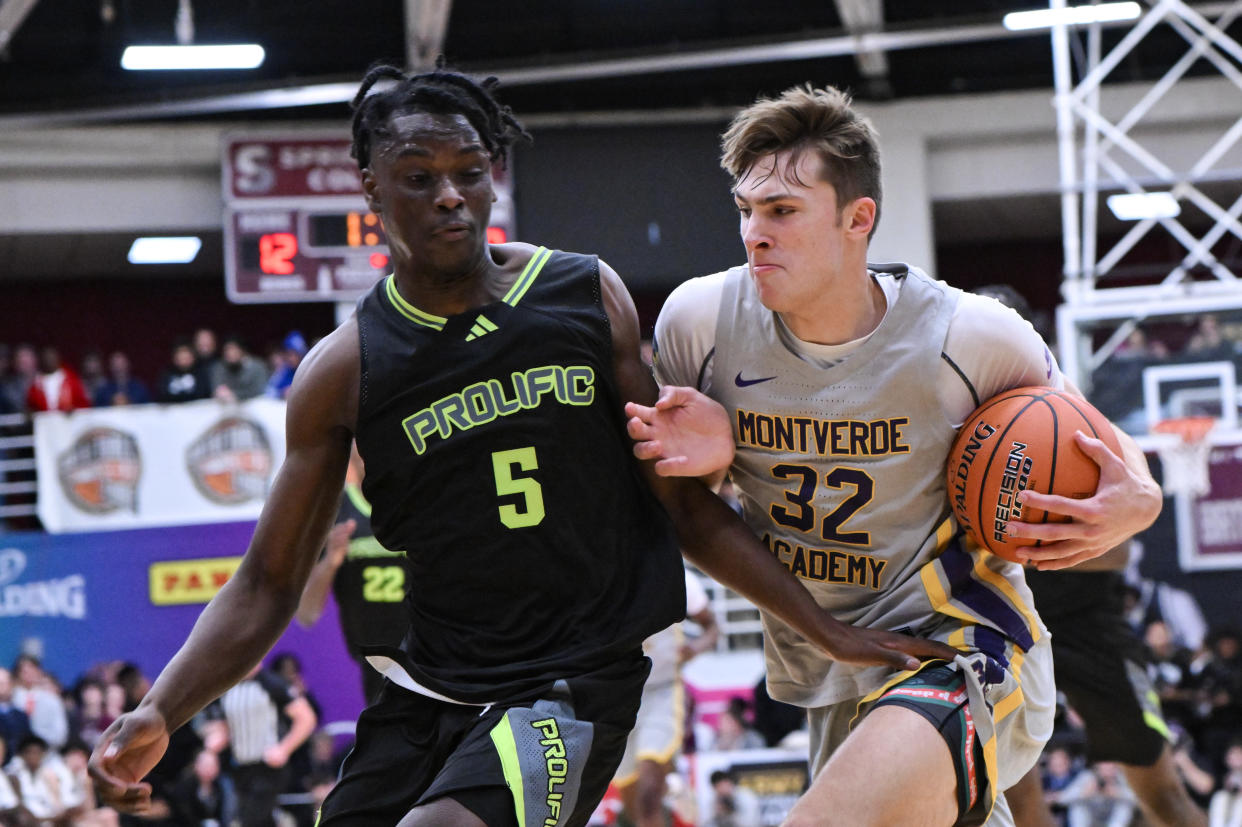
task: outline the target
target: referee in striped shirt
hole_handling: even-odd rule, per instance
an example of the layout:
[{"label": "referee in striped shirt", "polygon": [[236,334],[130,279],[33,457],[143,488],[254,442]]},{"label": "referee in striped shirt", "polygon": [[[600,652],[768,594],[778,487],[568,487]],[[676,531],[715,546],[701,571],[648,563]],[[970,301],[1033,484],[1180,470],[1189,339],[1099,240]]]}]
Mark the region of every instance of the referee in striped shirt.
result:
[{"label": "referee in striped shirt", "polygon": [[224,693],[214,705],[216,718],[208,724],[207,746],[218,753],[228,746],[233,754],[231,773],[239,802],[238,815],[242,827],[274,827],[273,811],[279,794],[285,786],[286,766],[290,756],[313,732],[317,724],[316,715],[307,700],[281,677],[257,665],[243,680]]}]

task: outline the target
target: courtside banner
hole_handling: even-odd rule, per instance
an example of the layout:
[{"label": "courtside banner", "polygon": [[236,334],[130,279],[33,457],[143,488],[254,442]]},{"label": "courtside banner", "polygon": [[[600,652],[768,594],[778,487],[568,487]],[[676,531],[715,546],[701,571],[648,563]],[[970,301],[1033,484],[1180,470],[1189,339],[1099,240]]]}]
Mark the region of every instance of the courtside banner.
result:
[{"label": "courtside banner", "polygon": [[43,413],[34,416],[34,433],[38,480],[38,514],[46,530],[53,533],[93,531],[234,521],[257,518],[275,472],[283,459],[285,403],[277,400],[262,398],[228,406],[210,399],[175,405],[141,405]]},{"label": "courtside banner", "polygon": [[1178,496],[1175,503],[1179,544],[1179,556],[1182,567],[1187,571],[1217,569],[1242,569],[1242,444],[1216,444],[1210,450],[1208,464],[1210,491],[1201,497]]},{"label": "courtside banner", "polygon": [[[14,533],[0,535],[0,664],[8,665],[23,651],[42,657],[43,665],[65,686],[72,686],[82,674],[103,663],[125,660],[136,664],[153,679],[183,643],[206,604],[233,575],[256,527],[253,521],[79,534]],[[293,623],[272,649],[272,655],[289,651],[300,658],[307,683],[324,710],[324,721],[353,720],[363,706],[358,665],[349,658],[340,629],[338,609],[330,593],[321,618],[309,629]]]}]

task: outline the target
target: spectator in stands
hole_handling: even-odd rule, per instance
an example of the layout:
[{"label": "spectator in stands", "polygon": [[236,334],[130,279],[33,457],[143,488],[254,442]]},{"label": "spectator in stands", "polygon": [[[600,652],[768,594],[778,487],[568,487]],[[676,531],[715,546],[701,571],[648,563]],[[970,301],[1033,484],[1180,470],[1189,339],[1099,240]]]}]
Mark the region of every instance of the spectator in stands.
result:
[{"label": "spectator in stands", "polygon": [[89,748],[93,748],[102,733],[116,718],[105,710],[105,687],[97,680],[88,678],[80,681],[74,689],[75,708],[72,715],[71,728],[74,737],[85,743]]},{"label": "spectator in stands", "polygon": [[1118,766],[1110,762],[1100,762],[1079,774],[1062,793],[1062,801],[1066,807],[1068,827],[1128,827],[1133,821],[1137,810],[1137,802]]},{"label": "spectator in stands", "polygon": [[106,380],[98,389],[94,398],[94,406],[101,407],[132,404],[145,404],[151,401],[150,393],[145,383],[133,376],[129,357],[122,351],[111,352],[108,362],[108,374]]},{"label": "spectator in stands", "polygon": [[213,387],[210,380],[212,371],[219,360],[219,348],[216,335],[213,330],[205,327],[196,330],[192,338],[192,344],[195,358],[194,369],[207,389],[210,397]]},{"label": "spectator in stands", "polygon": [[210,733],[206,739],[209,747],[220,747],[224,742],[230,746],[233,762],[230,771],[239,797],[239,820],[242,827],[275,827],[273,815],[278,794],[283,790],[287,764],[291,755],[313,732],[317,723],[315,713],[307,701],[281,677],[256,665],[246,678],[225,692],[213,705],[217,717],[209,723]]},{"label": "spectator in stands", "polygon": [[1114,357],[1120,359],[1155,361],[1166,359],[1169,355],[1168,347],[1159,339],[1148,339],[1145,331],[1141,327],[1136,327],[1129,333],[1124,342],[1114,351]]},{"label": "spectator in stands", "polygon": [[30,734],[19,743],[17,751],[18,760],[10,763],[11,776],[22,807],[42,825],[44,822],[63,823],[66,809],[63,798],[63,778],[48,759],[49,744],[37,735]]},{"label": "spectator in stands", "polygon": [[56,410],[65,411],[91,407],[91,401],[86,394],[79,377],[73,370],[62,362],[58,349],[53,346],[46,346],[39,351],[38,372],[27,390],[26,407],[31,412]]},{"label": "spectator in stands", "polygon": [[90,748],[83,741],[71,740],[63,750],[60,768],[62,799],[68,820],[72,827],[115,827],[119,823],[117,811],[104,807],[97,807],[94,786],[88,770]]},{"label": "spectator in stands", "polygon": [[1207,754],[1217,761],[1221,761],[1229,743],[1237,736],[1242,736],[1242,640],[1237,630],[1227,627],[1216,627],[1209,633],[1207,641],[1207,655],[1199,677],[1198,685],[1202,706],[1201,711],[1204,723],[1200,730],[1200,744]]},{"label": "spectator in stands", "polygon": [[31,655],[23,654],[16,659],[12,670],[16,683],[13,695],[13,704],[26,712],[30,719],[31,730],[54,749],[58,749],[68,741],[68,722],[66,710],[54,683],[42,668],[39,660]]},{"label": "spectator in stands", "polygon": [[[11,350],[7,344],[0,342],[0,415],[14,413],[19,410],[14,401],[10,399],[6,391],[5,384],[9,378],[11,369]],[[2,458],[2,452],[0,452],[0,458]]]},{"label": "spectator in stands", "polygon": [[339,773],[325,774],[314,774],[308,781],[308,787],[312,799],[311,806],[312,812],[319,813],[328,795],[335,786]]},{"label": "spectator in stands", "polygon": [[195,354],[189,340],[183,338],[175,341],[172,346],[169,365],[163,370],[158,379],[156,389],[156,401],[163,403],[178,403],[210,397],[210,389],[205,375],[196,368]]},{"label": "spectator in stands", "polygon": [[123,691],[124,701],[122,710],[126,712],[134,710],[150,688],[150,681],[137,665],[128,662],[121,665],[116,674],[116,682]]},{"label": "spectator in stands", "polygon": [[12,681],[12,673],[0,666],[0,743],[4,744],[6,755],[16,755],[18,742],[30,735],[30,715],[26,715],[26,710],[15,704],[12,695],[14,688]]},{"label": "spectator in stands", "polygon": [[1194,659],[1194,653],[1174,642],[1166,624],[1162,621],[1152,621],[1147,627],[1144,636],[1150,658],[1148,670],[1154,688],[1159,696],[1163,714],[1167,720],[1176,722],[1194,732],[1196,724],[1196,710],[1197,696],[1194,690],[1194,675],[1191,664]]},{"label": "spectator in stands", "polygon": [[727,707],[718,720],[716,736],[711,749],[719,751],[753,749],[765,748],[766,744],[762,736],[751,727],[747,720],[748,703],[742,698],[736,696],[730,699]]},{"label": "spectator in stands", "polygon": [[781,743],[789,734],[801,730],[807,725],[805,710],[799,707],[772,699],[767,691],[766,676],[761,676],[753,689],[754,728],[762,736],[766,746],[774,747]]},{"label": "spectator in stands", "polygon": [[118,683],[114,682],[106,683],[104,691],[104,704],[105,714],[115,719],[125,712],[127,697],[124,688]]},{"label": "spectator in stands", "polygon": [[1074,759],[1069,750],[1062,745],[1046,749],[1043,758],[1041,773],[1041,784],[1045,798],[1054,817],[1059,823],[1064,824],[1066,808],[1064,801],[1064,791],[1071,786],[1083,770]]},{"label": "spectator in stands", "polygon": [[97,393],[107,380],[102,353],[98,349],[92,348],[83,355],[79,365],[79,375],[87,396],[93,400],[96,399]]},{"label": "spectator in stands", "polygon": [[[0,743],[4,744],[6,754],[12,755],[16,753],[17,744],[31,732],[29,715],[20,707],[16,705],[13,700],[14,688],[11,673],[6,669],[0,666]],[[4,762],[0,761],[0,767]]]},{"label": "spectator in stands", "polygon": [[0,739],[0,827],[25,827],[29,815],[21,809],[20,800],[8,774],[3,770],[8,753],[5,743]]},{"label": "spectator in stands", "polygon": [[1220,327],[1218,317],[1214,314],[1206,313],[1200,315],[1197,322],[1195,331],[1187,342],[1186,351],[1200,361],[1230,360],[1234,352],[1233,343],[1226,339]]},{"label": "spectator in stands", "polygon": [[246,400],[262,395],[266,387],[268,376],[262,361],[247,353],[244,343],[238,335],[230,335],[224,339],[221,351],[221,359],[215,364],[210,372],[209,386],[213,389],[213,396],[223,402],[234,402]]},{"label": "spectator in stands", "polygon": [[1191,798],[1200,809],[1206,811],[1211,797],[1217,785],[1217,780],[1212,770],[1212,763],[1198,748],[1194,740],[1187,731],[1178,725],[1174,724],[1169,727],[1173,753],[1173,763],[1178,775]]},{"label": "spectator in stands", "polygon": [[344,756],[336,747],[336,740],[330,732],[320,729],[312,735],[309,741],[310,761],[310,770],[304,784],[305,788],[313,793],[316,780],[325,777],[334,779],[338,776]]},{"label": "spectator in stands", "polygon": [[27,410],[27,398],[29,390],[37,375],[37,356],[33,345],[22,343],[13,348],[11,370],[0,376],[0,389],[14,411],[23,412]]},{"label": "spectator in stands", "polygon": [[1127,620],[1141,634],[1153,620],[1164,621],[1173,644],[1193,652],[1199,650],[1204,642],[1208,629],[1203,612],[1192,594],[1167,583],[1139,576],[1138,567],[1145,551],[1141,543],[1135,540],[1132,545],[1133,550],[1127,570],[1127,583],[1137,590],[1137,595],[1132,599],[1127,599]]},{"label": "spectator in stands", "polygon": [[194,761],[174,787],[171,796],[172,806],[179,822],[187,827],[222,827],[233,824],[237,817],[238,802],[231,778],[221,772],[220,760],[216,753],[208,749],[201,749],[195,757]]},{"label": "spectator in stands", "polygon": [[196,330],[193,336],[193,346],[195,357],[195,367],[202,372],[205,376],[210,369],[219,359],[217,338],[213,330],[204,327]]},{"label": "spectator in stands", "polygon": [[1209,827],[1242,827],[1242,739],[1235,739],[1229,745],[1224,754],[1224,772],[1218,790],[1212,794],[1209,806]]},{"label": "spectator in stands", "polygon": [[715,770],[710,777],[710,782],[713,789],[713,807],[711,815],[704,827],[758,827],[761,823],[761,811],[758,799],[755,793],[737,784],[732,772],[724,770]]},{"label": "spectator in stands", "polygon": [[297,368],[309,349],[305,339],[299,331],[294,330],[287,335],[277,353],[279,365],[275,366],[267,384],[266,395],[283,400],[287,395]]}]

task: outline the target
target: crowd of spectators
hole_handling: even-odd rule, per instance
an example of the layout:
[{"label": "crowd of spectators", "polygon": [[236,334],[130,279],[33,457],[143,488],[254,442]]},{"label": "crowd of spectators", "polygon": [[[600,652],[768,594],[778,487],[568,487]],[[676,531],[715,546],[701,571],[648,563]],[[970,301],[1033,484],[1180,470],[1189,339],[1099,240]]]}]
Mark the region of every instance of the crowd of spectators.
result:
[{"label": "crowd of spectators", "polygon": [[[134,373],[129,354],[119,349],[106,354],[96,349],[88,349],[75,364],[68,363],[57,346],[9,345],[0,341],[0,444],[5,437],[29,435],[29,424],[7,415],[157,403],[170,404],[213,398],[226,405],[259,397],[286,398],[295,372],[310,347],[300,331],[290,331],[281,342],[268,345],[265,360],[251,354],[244,339],[234,333],[219,339],[213,329],[201,328],[191,336],[173,341],[166,364],[152,381]],[[35,471],[24,468],[6,469],[4,460],[29,460],[29,453],[0,446],[0,530],[36,530],[39,524],[21,508],[32,510],[33,497],[27,493],[5,494],[5,483],[31,485]]]},{"label": "crowd of spectators", "polygon": [[262,396],[285,398],[297,367],[310,347],[300,331],[290,331],[282,342],[268,346],[265,360],[252,354],[242,336],[231,334],[219,339],[214,331],[203,327],[192,336],[173,341],[166,365],[154,380],[133,374],[129,354],[119,349],[105,355],[95,348],[83,353],[75,366],[67,361],[55,345],[37,347],[24,342],[12,346],[0,342],[0,414],[23,413],[151,403],[176,403],[211,397],[229,403]]},{"label": "crowd of spectators", "polygon": [[[1159,698],[1173,752],[1174,764],[1191,797],[1208,813],[1211,827],[1242,826],[1242,631],[1225,625],[1209,626],[1188,594],[1152,581],[1140,581],[1130,586],[1127,618],[1148,647],[1148,673]],[[1068,827],[1135,827],[1144,823],[1137,800],[1118,765],[1106,762],[1087,763],[1084,729],[1073,710],[1062,703],[1053,736],[1040,759],[1045,795],[1059,823]]]},{"label": "crowd of spectators", "polygon": [[[295,656],[280,653],[175,734],[166,756],[149,777],[154,789],[153,811],[141,820],[97,808],[85,760],[103,732],[122,712],[134,708],[150,688],[146,676],[131,663],[95,664],[67,686],[45,671],[36,657],[22,654],[0,678],[0,825],[134,825],[225,825],[299,827],[313,823],[313,814],[334,783],[346,745],[322,727],[322,714]],[[1149,648],[1147,669],[1162,706],[1176,766],[1193,799],[1209,814],[1211,827],[1242,826],[1242,630],[1207,624],[1192,598],[1164,584],[1137,580],[1130,586],[1127,617]],[[1137,827],[1143,823],[1140,808],[1118,764],[1087,762],[1084,731],[1073,710],[1062,702],[1054,734],[1041,760],[1044,791],[1056,818],[1066,827]],[[685,751],[747,750],[778,746],[803,752],[805,718],[800,711],[772,701],[758,687],[752,699],[732,698],[714,728],[693,727]],[[750,824],[754,806],[727,776],[712,781],[721,806],[697,822],[738,827]],[[254,741],[257,728],[245,723],[246,717],[265,718],[274,706],[283,725]]]},{"label": "crowd of spectators", "polygon": [[[1133,328],[1105,361],[1093,373],[1090,398],[1094,406],[1129,433],[1147,431],[1143,394],[1143,371],[1151,366],[1208,362],[1232,362],[1242,373],[1242,322],[1230,316],[1224,322],[1219,314],[1198,314],[1190,325],[1168,324]],[[1212,410],[1210,406],[1202,410],[1163,410],[1164,418],[1197,414],[1219,415],[1219,409]],[[1189,387],[1192,383],[1169,383],[1168,391]]]},{"label": "crowd of spectators", "polygon": [[[258,669],[175,734],[165,757],[149,776],[154,791],[151,811],[142,817],[124,816],[98,805],[87,769],[88,756],[109,724],[124,712],[134,708],[150,688],[148,679],[137,666],[127,663],[102,663],[89,668],[71,687],[62,686],[32,655],[21,655],[10,670],[0,667],[0,824],[4,827],[139,827],[310,827],[318,806],[334,784],[347,744],[339,745],[336,738],[320,727],[320,708],[303,682],[296,657],[278,654],[265,670]],[[280,726],[269,733],[256,723],[267,719],[263,705],[276,704]]]}]

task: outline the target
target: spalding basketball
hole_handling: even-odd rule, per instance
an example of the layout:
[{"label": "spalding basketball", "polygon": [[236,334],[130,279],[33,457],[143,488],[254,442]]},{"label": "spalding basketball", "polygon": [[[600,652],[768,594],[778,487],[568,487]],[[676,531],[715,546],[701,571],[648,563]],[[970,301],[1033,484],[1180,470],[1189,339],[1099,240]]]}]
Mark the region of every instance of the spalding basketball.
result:
[{"label": "spalding basketball", "polygon": [[1014,389],[1000,394],[981,404],[962,426],[950,453],[947,468],[947,487],[951,505],[960,524],[972,539],[993,553],[1017,563],[1017,548],[1040,544],[1036,540],[1010,537],[1005,526],[1012,519],[1026,522],[1069,521],[1057,514],[1018,505],[1013,497],[1023,489],[1073,498],[1088,498],[1094,494],[1099,480],[1099,466],[1078,447],[1073,434],[1079,430],[1104,442],[1118,456],[1121,447],[1108,420],[1084,399],[1054,388],[1034,386]]}]

